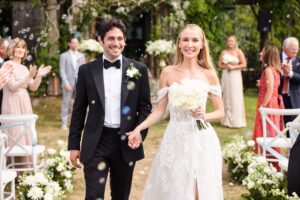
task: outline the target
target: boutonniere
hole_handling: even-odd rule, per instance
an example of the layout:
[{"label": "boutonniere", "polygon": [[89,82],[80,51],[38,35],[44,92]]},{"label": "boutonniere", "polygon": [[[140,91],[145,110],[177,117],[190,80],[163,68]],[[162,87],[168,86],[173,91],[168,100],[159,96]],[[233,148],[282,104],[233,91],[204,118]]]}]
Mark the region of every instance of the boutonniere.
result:
[{"label": "boutonniere", "polygon": [[135,66],[134,63],[131,63],[128,68],[126,72],[127,79],[128,78],[134,78],[138,79],[142,76],[141,74]]}]

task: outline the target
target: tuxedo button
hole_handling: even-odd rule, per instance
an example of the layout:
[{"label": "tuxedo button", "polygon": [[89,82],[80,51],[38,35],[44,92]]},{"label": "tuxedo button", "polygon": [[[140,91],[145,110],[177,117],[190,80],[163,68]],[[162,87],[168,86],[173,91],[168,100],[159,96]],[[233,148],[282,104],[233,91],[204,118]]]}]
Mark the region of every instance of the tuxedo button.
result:
[{"label": "tuxedo button", "polygon": [[95,100],[93,100],[92,99],[91,104],[95,104]]}]

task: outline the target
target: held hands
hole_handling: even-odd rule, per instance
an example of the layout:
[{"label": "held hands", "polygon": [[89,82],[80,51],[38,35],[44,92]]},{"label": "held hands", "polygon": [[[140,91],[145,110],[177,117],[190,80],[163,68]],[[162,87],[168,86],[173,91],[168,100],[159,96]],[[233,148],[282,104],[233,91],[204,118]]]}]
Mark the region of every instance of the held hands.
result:
[{"label": "held hands", "polygon": [[77,168],[81,168],[81,166],[78,162],[78,160],[80,157],[80,151],[76,150],[71,150],[70,153],[70,160],[73,166]]},{"label": "held hands", "polygon": [[139,147],[142,142],[142,138],[139,130],[135,129],[132,131],[125,134],[128,136],[128,146],[133,149],[135,149]]}]

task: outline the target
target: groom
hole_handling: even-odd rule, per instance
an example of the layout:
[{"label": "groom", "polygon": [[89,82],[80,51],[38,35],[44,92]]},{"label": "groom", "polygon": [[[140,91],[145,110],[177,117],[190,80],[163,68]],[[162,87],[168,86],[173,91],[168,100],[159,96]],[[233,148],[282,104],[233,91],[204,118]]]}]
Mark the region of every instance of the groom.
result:
[{"label": "groom", "polygon": [[[103,21],[100,25],[98,32],[98,39],[104,50],[103,54],[99,59],[81,66],[78,73],[78,78],[76,86],[76,94],[70,127],[68,149],[71,150],[70,157],[72,164],[79,169],[78,159],[83,163],[86,188],[86,200],[104,199],[105,184],[107,179],[108,173],[110,174],[110,184],[112,200],[128,200],[130,192],[133,172],[135,161],[142,159],[144,154],[142,145],[135,149],[129,148],[126,133],[132,130],[148,116],[151,111],[150,92],[147,69],[145,65],[134,60],[129,59],[121,55],[125,46],[126,32],[126,28],[122,21],[117,19],[109,19]],[[141,132],[142,139],[145,139],[147,131]]]}]

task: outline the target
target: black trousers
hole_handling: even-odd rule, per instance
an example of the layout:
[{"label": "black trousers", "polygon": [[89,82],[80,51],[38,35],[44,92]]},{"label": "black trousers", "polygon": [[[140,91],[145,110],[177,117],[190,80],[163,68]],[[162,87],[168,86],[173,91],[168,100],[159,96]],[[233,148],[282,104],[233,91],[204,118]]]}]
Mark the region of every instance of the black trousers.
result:
[{"label": "black trousers", "polygon": [[121,153],[121,140],[120,129],[110,128],[104,128],[102,135],[99,142],[96,150],[91,161],[84,165],[84,173],[86,185],[86,195],[85,200],[96,200],[104,199],[104,195],[106,182],[108,176],[108,172],[110,175],[110,182],[111,194],[112,200],[128,200],[130,192],[133,172],[135,162],[131,165],[123,161]]}]

